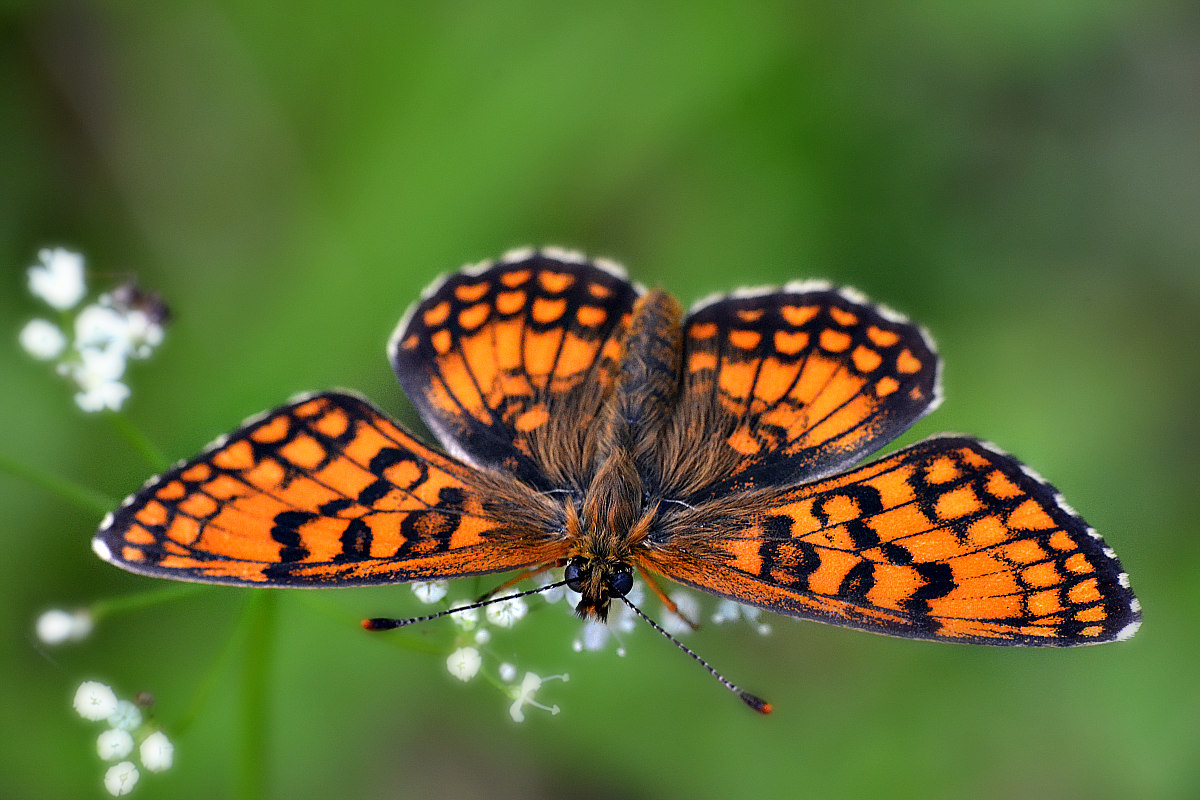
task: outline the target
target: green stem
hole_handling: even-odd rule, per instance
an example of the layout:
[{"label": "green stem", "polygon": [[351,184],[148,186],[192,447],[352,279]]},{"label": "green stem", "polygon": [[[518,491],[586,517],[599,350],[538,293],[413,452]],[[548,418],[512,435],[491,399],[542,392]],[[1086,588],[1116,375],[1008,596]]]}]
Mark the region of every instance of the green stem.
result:
[{"label": "green stem", "polygon": [[269,729],[268,720],[269,708],[270,672],[278,613],[277,595],[272,591],[253,592],[247,612],[245,652],[242,667],[241,704],[243,740],[240,753],[239,774],[239,795],[249,800],[266,796],[268,769],[267,759]]},{"label": "green stem", "polygon": [[94,619],[98,620],[106,616],[134,611],[156,606],[166,602],[184,598],[209,589],[203,584],[177,584],[158,589],[96,601],[89,609]]},{"label": "green stem", "polygon": [[116,507],[117,502],[105,495],[90,488],[82,486],[44,471],[23,464],[5,455],[0,454],[0,471],[29,482],[69,502],[86,511],[103,515]]},{"label": "green stem", "polygon": [[167,457],[124,415],[120,413],[112,412],[105,415],[118,432],[147,462],[153,469],[160,472],[166,469],[171,463]]}]

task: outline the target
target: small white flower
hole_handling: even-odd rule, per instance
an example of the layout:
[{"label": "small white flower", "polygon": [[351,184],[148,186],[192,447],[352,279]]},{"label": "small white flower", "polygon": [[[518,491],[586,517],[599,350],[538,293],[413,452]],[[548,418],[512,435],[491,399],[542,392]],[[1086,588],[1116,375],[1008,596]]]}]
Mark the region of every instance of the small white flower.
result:
[{"label": "small white flower", "polygon": [[760,622],[762,610],[756,607],[743,604],[727,599],[720,601],[711,618],[715,624],[722,624],[744,620],[755,628],[760,635],[768,635],[771,630],[770,624]]},{"label": "small white flower", "polygon": [[523,598],[516,597],[505,600],[501,600],[486,607],[486,616],[489,622],[500,627],[512,627],[527,614],[528,607]]},{"label": "small white flower", "polygon": [[451,609],[460,608],[464,609],[451,614],[451,618],[456,625],[463,631],[472,631],[477,627],[479,620],[479,615],[478,608],[463,608],[472,604],[471,601],[461,600],[451,604]]},{"label": "small white flower", "polygon": [[118,411],[130,394],[129,388],[118,380],[98,385],[84,392],[77,393],[74,397],[77,405],[81,410],[87,413],[94,413],[106,409]]},{"label": "small white flower", "polygon": [[84,719],[93,720],[105,720],[117,710],[118,701],[116,695],[110,687],[97,681],[85,681],[78,688],[74,698],[74,708]]},{"label": "small white flower", "polygon": [[412,584],[412,591],[419,601],[425,604],[433,604],[443,599],[448,592],[448,584],[444,581],[419,581]]},{"label": "small white flower", "polygon": [[613,633],[607,624],[596,620],[588,620],[583,623],[579,636],[574,640],[572,647],[577,652],[587,651],[592,652],[604,649]]},{"label": "small white flower", "polygon": [[101,759],[108,761],[124,758],[132,752],[134,745],[133,736],[126,730],[113,728],[106,730],[97,738],[97,749]]},{"label": "small white flower", "polygon": [[44,643],[50,645],[55,645],[70,641],[80,641],[86,638],[91,632],[93,625],[92,617],[87,610],[82,609],[71,612],[59,609],[52,609],[41,614],[36,623],[36,632],[39,639]]},{"label": "small white flower", "polygon": [[566,596],[566,589],[565,585],[560,585],[539,592],[539,596],[547,603],[552,604],[557,602]]},{"label": "small white flower", "polygon": [[134,730],[142,724],[142,711],[136,704],[127,700],[120,700],[115,711],[107,718],[108,724],[114,728],[130,731]]},{"label": "small white flower", "polygon": [[498,666],[498,673],[501,680],[506,683],[511,682],[516,679],[516,668],[512,663],[504,662]]},{"label": "small white flower", "polygon": [[75,395],[76,402],[83,411],[91,413],[107,408],[117,411],[129,395],[129,388],[118,380],[124,374],[125,362],[124,355],[114,348],[99,350],[90,348],[80,351],[81,361],[72,368],[71,374],[81,391]]},{"label": "small white flower", "polygon": [[86,289],[84,278],[83,257],[79,254],[60,248],[40,250],[38,256],[42,264],[28,269],[29,288],[32,293],[56,309],[64,310],[74,307],[84,296]]},{"label": "small white flower", "polygon": [[679,614],[666,609],[661,624],[663,628],[676,637],[692,632],[693,629],[687,620],[698,620],[700,616],[700,601],[692,592],[678,591],[669,596],[679,610]]},{"label": "small white flower", "polygon": [[481,628],[476,630],[473,637],[476,644],[483,645],[488,643],[491,638],[491,631],[486,628]]},{"label": "small white flower", "polygon": [[27,323],[22,329],[19,335],[19,342],[23,349],[36,359],[43,360],[52,360],[61,355],[67,344],[66,336],[58,326],[44,319],[36,318]]},{"label": "small white flower", "polygon": [[629,607],[622,605],[610,611],[608,624],[615,634],[632,632],[639,625],[640,620]]},{"label": "small white flower", "polygon": [[75,319],[75,346],[79,351],[92,350],[112,351],[123,360],[131,348],[129,327],[126,316],[110,307],[98,304],[90,304],[82,309]]},{"label": "small white flower", "polygon": [[149,356],[155,347],[161,344],[164,336],[164,331],[162,325],[154,321],[149,314],[140,309],[131,309],[126,315],[126,340],[129,347],[129,354],[135,358],[145,358]]},{"label": "small white flower", "polygon": [[460,648],[451,653],[446,662],[448,670],[453,676],[465,682],[471,680],[479,671],[482,661],[479,651],[475,648],[469,646]]},{"label": "small white flower", "polygon": [[136,766],[130,761],[123,761],[109,768],[104,776],[104,785],[108,792],[114,796],[119,796],[127,794],[132,791],[139,778],[139,772]]},{"label": "small white flower", "polygon": [[722,598],[719,602],[711,617],[712,622],[718,625],[736,621],[741,618],[740,604],[732,600]]},{"label": "small white flower", "polygon": [[39,616],[36,622],[36,632],[39,639],[44,643],[50,645],[61,644],[69,639],[72,626],[72,617],[70,613],[59,609],[52,609]]},{"label": "small white flower", "polygon": [[144,767],[152,772],[160,772],[169,769],[173,763],[174,745],[162,731],[154,731],[141,744],[139,752]]},{"label": "small white flower", "polygon": [[512,687],[509,694],[515,699],[509,711],[511,717],[514,721],[519,723],[524,720],[523,706],[530,705],[547,711],[556,716],[560,711],[559,705],[547,706],[534,700],[535,695],[545,681],[556,679],[566,681],[570,678],[567,674],[550,676],[543,678],[532,672],[526,672],[519,687]]}]

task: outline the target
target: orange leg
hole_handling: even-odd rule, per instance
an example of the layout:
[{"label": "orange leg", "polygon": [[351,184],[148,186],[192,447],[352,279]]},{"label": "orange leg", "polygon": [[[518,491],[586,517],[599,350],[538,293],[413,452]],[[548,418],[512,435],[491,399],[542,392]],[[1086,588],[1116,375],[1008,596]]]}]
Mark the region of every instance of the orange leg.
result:
[{"label": "orange leg", "polygon": [[477,601],[482,601],[494,596],[499,593],[516,585],[522,581],[536,576],[552,568],[564,566],[566,563],[566,558],[551,561],[532,567],[526,568],[512,578],[500,585],[495,587],[479,597]]},{"label": "orange leg", "polygon": [[651,573],[639,566],[638,571],[643,580],[648,584],[659,599],[669,611],[677,616],[681,619],[693,630],[698,630],[700,626],[698,622],[693,621],[679,610],[675,602],[668,597]]}]

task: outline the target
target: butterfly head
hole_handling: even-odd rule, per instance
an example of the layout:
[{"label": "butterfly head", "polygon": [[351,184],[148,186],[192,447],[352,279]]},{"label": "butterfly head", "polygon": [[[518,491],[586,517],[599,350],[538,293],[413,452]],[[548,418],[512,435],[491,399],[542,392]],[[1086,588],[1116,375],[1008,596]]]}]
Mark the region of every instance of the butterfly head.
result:
[{"label": "butterfly head", "polygon": [[580,555],[569,559],[565,567],[564,578],[568,588],[581,594],[581,598],[576,607],[576,612],[581,618],[606,621],[611,599],[623,597],[631,590],[633,583],[632,568],[620,560]]}]

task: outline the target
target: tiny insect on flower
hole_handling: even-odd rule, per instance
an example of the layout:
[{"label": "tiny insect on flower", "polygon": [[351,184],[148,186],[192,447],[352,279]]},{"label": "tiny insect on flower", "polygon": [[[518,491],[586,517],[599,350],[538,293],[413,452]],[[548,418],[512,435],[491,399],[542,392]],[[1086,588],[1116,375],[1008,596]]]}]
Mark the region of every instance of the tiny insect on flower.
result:
[{"label": "tiny insect on flower", "polygon": [[463,682],[471,680],[479,671],[482,663],[481,655],[476,648],[468,646],[457,649],[451,653],[446,662],[449,673]]},{"label": "tiny insect on flower", "polygon": [[112,796],[122,796],[131,792],[139,780],[139,772],[136,766],[130,761],[123,761],[107,769],[105,774],[104,783],[106,789]]},{"label": "tiny insect on flower", "polygon": [[75,695],[73,705],[81,717],[90,720],[105,720],[117,710],[118,704],[117,696],[110,687],[105,684],[95,681],[85,681],[78,688]]},{"label": "tiny insect on flower", "polygon": [[65,310],[72,308],[82,299],[86,291],[82,255],[61,248],[39,250],[38,256],[41,263],[28,269],[29,291],[56,309]]},{"label": "tiny insect on flower", "polygon": [[58,326],[44,319],[36,318],[27,323],[22,329],[19,335],[19,342],[23,349],[36,359],[46,361],[58,358],[66,348],[67,342],[66,336]]},{"label": "tiny insect on flower", "polygon": [[97,750],[101,759],[108,761],[124,758],[132,752],[134,745],[133,736],[126,730],[118,728],[112,728],[101,733],[97,740]]},{"label": "tiny insect on flower", "polygon": [[147,736],[140,745],[139,752],[143,767],[152,772],[161,772],[170,768],[173,763],[174,745],[162,731],[155,731]]},{"label": "tiny insect on flower", "polygon": [[[22,328],[19,338],[22,347],[35,358],[55,362],[56,373],[72,381],[78,390],[74,398],[80,409],[88,413],[106,410],[119,411],[131,393],[123,378],[128,360],[146,358],[163,340],[165,323],[171,314],[157,294],[144,292],[131,283],[127,283],[76,311],[64,329],[44,319],[33,319]],[[69,312],[76,307],[86,293],[81,255],[60,249],[46,249],[39,252],[42,264],[29,269],[29,287],[31,292],[59,310]]]}]

